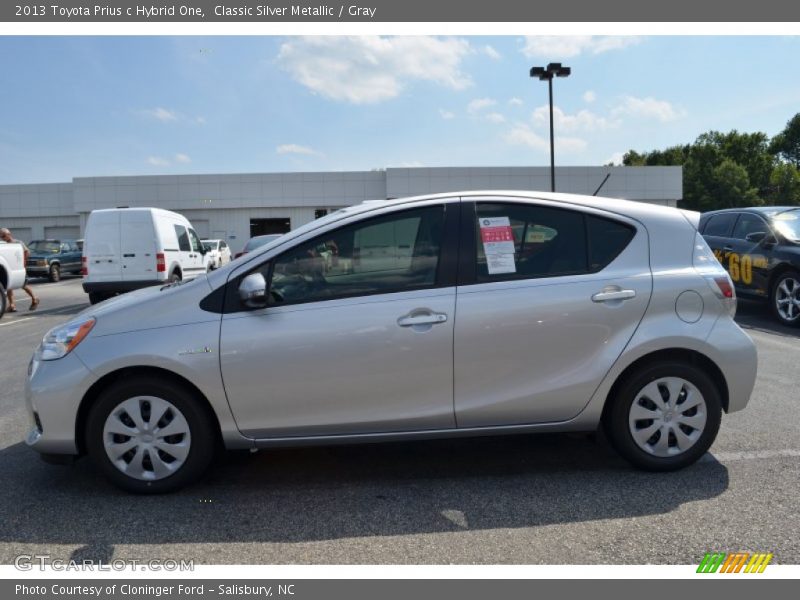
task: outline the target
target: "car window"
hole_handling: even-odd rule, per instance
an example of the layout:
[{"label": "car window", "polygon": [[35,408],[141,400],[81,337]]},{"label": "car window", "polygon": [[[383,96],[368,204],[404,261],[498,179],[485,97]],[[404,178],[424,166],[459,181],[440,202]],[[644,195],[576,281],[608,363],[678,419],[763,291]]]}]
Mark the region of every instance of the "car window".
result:
[{"label": "car window", "polygon": [[609,219],[592,215],[585,215],[588,240],[589,271],[596,272],[602,270],[614,260],[627,246],[635,234],[635,229],[631,226]]},{"label": "car window", "polygon": [[791,240],[796,241],[800,240],[800,210],[796,209],[792,209],[777,214],[772,217],[772,221],[774,225],[782,235]]},{"label": "car window", "polygon": [[226,242],[222,241],[221,241],[219,246],[221,250],[227,249],[228,246],[227,246]]},{"label": "car window", "polygon": [[769,228],[763,219],[755,215],[744,213],[742,213],[737,221],[733,231],[732,237],[738,239],[746,239],[747,235],[754,233],[769,233]]},{"label": "car window", "polygon": [[478,203],[477,208],[477,282],[483,282],[512,279],[524,279],[584,273],[589,272],[584,216],[579,212],[542,206],[511,203]]},{"label": "car window", "polygon": [[60,245],[58,242],[46,241],[40,241],[31,242],[28,246],[30,252],[35,253],[57,254],[60,250]]},{"label": "car window", "polygon": [[443,222],[443,206],[434,206],[395,213],[339,228],[293,248],[277,258],[274,265],[270,293],[272,305],[326,300],[343,297],[405,291],[435,286]]},{"label": "car window", "polygon": [[180,225],[175,225],[174,227],[178,239],[179,249],[181,251],[191,251],[191,247],[188,234],[186,228]]},{"label": "car window", "polygon": [[737,216],[737,213],[722,213],[710,217],[703,230],[703,235],[719,237],[730,237],[733,226]]},{"label": "car window", "polygon": [[188,230],[192,251],[198,252],[202,251],[203,247],[202,243],[199,237],[193,229],[189,228]]}]

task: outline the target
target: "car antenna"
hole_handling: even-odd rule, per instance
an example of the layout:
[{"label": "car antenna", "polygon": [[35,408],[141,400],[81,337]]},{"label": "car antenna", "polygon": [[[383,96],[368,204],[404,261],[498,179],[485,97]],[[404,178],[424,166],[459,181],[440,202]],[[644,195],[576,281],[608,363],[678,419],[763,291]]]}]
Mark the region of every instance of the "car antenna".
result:
[{"label": "car antenna", "polygon": [[611,173],[609,171],[601,183],[592,195],[592,196],[596,196],[605,184],[606,182],[610,177]]}]

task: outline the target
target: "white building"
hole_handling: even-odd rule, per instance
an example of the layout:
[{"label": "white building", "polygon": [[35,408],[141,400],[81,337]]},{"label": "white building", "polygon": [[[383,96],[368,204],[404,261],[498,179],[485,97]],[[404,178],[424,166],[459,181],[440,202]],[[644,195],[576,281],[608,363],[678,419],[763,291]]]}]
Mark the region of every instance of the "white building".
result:
[{"label": "white building", "polygon": [[[312,220],[325,212],[368,200],[394,198],[431,193],[488,189],[549,191],[550,187],[550,167],[458,167],[454,168],[392,168],[374,171],[106,177],[74,178],[71,183],[0,185],[0,227],[7,227],[22,241],[46,238],[82,238],[88,213],[99,208],[153,206],[181,212],[192,222],[200,237],[226,239],[234,251],[238,251],[251,235],[287,231]],[[598,195],[675,206],[682,197],[682,167],[558,167],[556,171],[556,187],[559,192],[591,194],[606,180]]]}]

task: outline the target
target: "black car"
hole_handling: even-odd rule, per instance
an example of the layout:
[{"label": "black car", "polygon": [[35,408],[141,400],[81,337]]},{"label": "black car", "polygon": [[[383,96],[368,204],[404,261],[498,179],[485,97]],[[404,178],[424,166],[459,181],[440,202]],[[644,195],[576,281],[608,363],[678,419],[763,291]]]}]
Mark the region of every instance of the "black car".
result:
[{"label": "black car", "polygon": [[81,274],[81,250],[75,240],[48,240],[33,240],[28,246],[30,253],[26,266],[27,274],[32,277],[48,277],[51,281],[55,282],[60,280],[62,273]]},{"label": "black car", "polygon": [[750,298],[760,298],[768,301],[773,314],[782,324],[800,325],[800,207],[784,206],[764,207],[729,209],[708,212],[701,216],[699,229],[718,259],[727,270],[739,295]]}]

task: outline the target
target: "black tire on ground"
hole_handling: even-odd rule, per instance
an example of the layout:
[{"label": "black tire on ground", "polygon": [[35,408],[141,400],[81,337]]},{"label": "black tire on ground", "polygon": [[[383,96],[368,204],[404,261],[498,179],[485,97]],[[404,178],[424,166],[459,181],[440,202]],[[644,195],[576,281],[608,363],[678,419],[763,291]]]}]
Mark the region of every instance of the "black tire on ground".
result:
[{"label": "black tire on ground", "polygon": [[770,290],[769,302],[771,313],[776,320],[785,325],[792,326],[796,326],[800,325],[800,311],[798,311],[796,316],[792,319],[787,319],[782,316],[778,310],[777,301],[776,296],[779,288],[786,280],[793,280],[800,283],[800,273],[796,270],[791,269],[779,274],[775,279]]},{"label": "black tire on ground", "polygon": [[7,308],[7,293],[4,285],[0,282],[0,318],[2,318]]},{"label": "black tire on ground", "polygon": [[[709,448],[714,441],[720,426],[722,409],[721,396],[716,384],[702,369],[687,362],[671,360],[665,362],[651,363],[627,377],[617,389],[615,397],[607,399],[610,404],[603,418],[604,431],[611,444],[621,456],[638,468],[651,471],[670,471],[683,468],[697,461]],[[666,457],[655,456],[640,448],[634,440],[629,427],[629,411],[638,393],[652,381],[666,377],[680,377],[692,383],[702,394],[706,404],[706,422],[703,432],[692,447],[680,454]]]},{"label": "black tire on ground", "polygon": [[[113,484],[129,492],[144,494],[155,494],[172,492],[197,481],[211,464],[218,446],[218,437],[216,427],[201,399],[194,397],[190,391],[178,383],[160,378],[145,376],[132,381],[121,380],[113,384],[102,392],[90,410],[85,426],[86,451],[94,463]],[[188,423],[191,440],[189,453],[183,465],[174,473],[162,479],[150,481],[137,479],[122,472],[112,463],[105,451],[103,433],[107,417],[120,403],[137,396],[152,396],[166,400],[179,410]]]},{"label": "black tire on ground", "polygon": [[52,264],[50,268],[48,277],[51,282],[56,282],[60,281],[61,277],[61,270],[60,265],[56,264]]},{"label": "black tire on ground", "polygon": [[181,281],[182,280],[182,276],[181,272],[176,270],[171,274],[170,278],[170,282],[172,283],[176,283]]},{"label": "black tire on ground", "polygon": [[90,304],[94,305],[99,303],[107,299],[108,299],[109,295],[101,292],[89,292],[88,296]]}]

